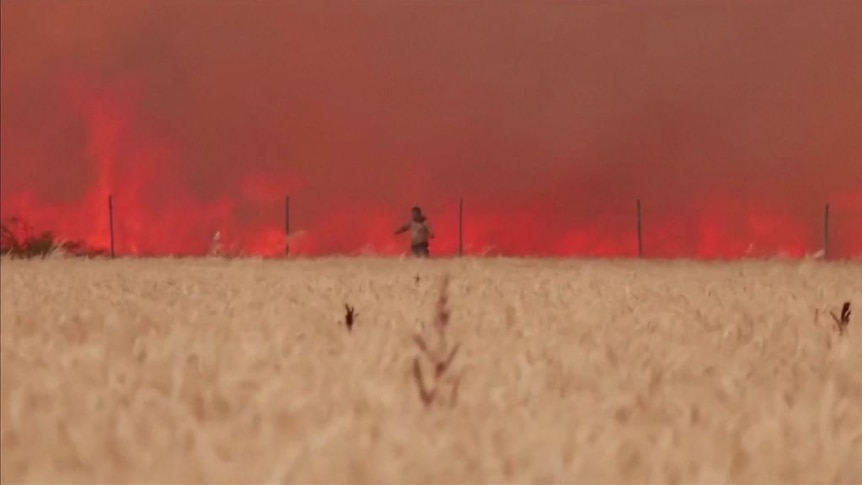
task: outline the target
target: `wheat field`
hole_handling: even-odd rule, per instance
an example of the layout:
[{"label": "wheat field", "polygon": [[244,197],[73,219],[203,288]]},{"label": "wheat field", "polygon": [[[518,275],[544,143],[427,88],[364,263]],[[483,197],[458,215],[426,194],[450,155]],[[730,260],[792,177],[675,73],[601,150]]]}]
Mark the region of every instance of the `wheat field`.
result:
[{"label": "wheat field", "polygon": [[[0,437],[3,483],[591,483],[862,483],[862,325],[852,319],[847,332],[839,336],[831,316],[845,300],[862,307],[862,264],[812,261],[732,262],[488,259],[412,260],[368,257],[279,261],[202,259],[2,261]],[[431,404],[425,406],[412,368],[417,357],[426,380],[430,374],[414,336],[434,328],[443,279],[448,275],[446,341],[460,346]],[[346,302],[358,314],[351,332],[344,325]]]}]

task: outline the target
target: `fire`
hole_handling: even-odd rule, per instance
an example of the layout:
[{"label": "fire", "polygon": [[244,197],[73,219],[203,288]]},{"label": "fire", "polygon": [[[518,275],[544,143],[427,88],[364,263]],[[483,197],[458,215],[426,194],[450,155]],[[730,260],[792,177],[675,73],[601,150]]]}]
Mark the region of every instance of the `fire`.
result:
[{"label": "fire", "polygon": [[[51,230],[66,238],[82,240],[92,247],[106,249],[110,243],[107,198],[113,196],[115,248],[120,255],[205,255],[210,253],[283,257],[287,244],[291,255],[317,255],[334,253],[395,255],[405,253],[407,241],[392,236],[392,229],[402,223],[412,202],[405,197],[401,205],[375,195],[356,202],[305,184],[303,174],[289,170],[263,173],[250,170],[236,184],[236,192],[212,199],[193,195],[188,184],[207,180],[207,173],[181,174],[181,145],[164,134],[145,131],[136,124],[140,103],[136,95],[105,90],[77,90],[72,99],[86,127],[86,156],[94,173],[87,193],[77,201],[63,204],[48,202],[31,190],[2,195],[2,216],[19,216],[40,229]],[[737,258],[782,256],[801,257],[824,250],[820,206],[800,215],[762,204],[755,198],[734,198],[732,194],[715,192],[690,201],[685,207],[652,206],[644,199],[642,241],[645,257]],[[467,255],[636,256],[638,240],[634,199],[627,209],[621,204],[618,210],[585,211],[563,193],[546,195],[519,208],[503,194],[496,208],[491,200],[472,205],[469,197],[465,198],[463,249]],[[853,190],[834,194],[830,201],[832,214],[831,257],[855,257],[862,254],[862,185]],[[432,243],[432,255],[450,255],[458,252],[458,200],[433,200],[423,206],[438,236]],[[294,202],[291,233],[285,237],[285,195],[290,194]]]}]

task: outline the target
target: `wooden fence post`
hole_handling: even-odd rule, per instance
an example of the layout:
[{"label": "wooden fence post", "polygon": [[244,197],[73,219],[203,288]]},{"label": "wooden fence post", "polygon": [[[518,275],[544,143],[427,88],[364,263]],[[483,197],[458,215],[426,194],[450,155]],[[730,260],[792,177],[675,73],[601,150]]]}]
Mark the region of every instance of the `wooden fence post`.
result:
[{"label": "wooden fence post", "polygon": [[285,199],[285,218],[284,222],[285,240],[285,256],[288,256],[290,251],[289,245],[290,227],[290,196],[288,195]]},{"label": "wooden fence post", "polygon": [[636,217],[637,239],[637,245],[638,257],[641,258],[643,257],[642,232],[642,213],[641,202],[638,198],[636,208]]},{"label": "wooden fence post", "polygon": [[115,257],[115,245],[114,232],[113,215],[113,211],[112,194],[109,194],[108,197],[109,228],[110,244],[110,255],[112,259]]},{"label": "wooden fence post", "polygon": [[823,255],[824,259],[829,259],[829,206],[828,202],[825,206],[824,213],[823,239]]},{"label": "wooden fence post", "polygon": [[463,255],[463,215],[464,209],[463,202],[463,198],[459,198],[459,216],[458,239],[458,253],[459,257]]}]

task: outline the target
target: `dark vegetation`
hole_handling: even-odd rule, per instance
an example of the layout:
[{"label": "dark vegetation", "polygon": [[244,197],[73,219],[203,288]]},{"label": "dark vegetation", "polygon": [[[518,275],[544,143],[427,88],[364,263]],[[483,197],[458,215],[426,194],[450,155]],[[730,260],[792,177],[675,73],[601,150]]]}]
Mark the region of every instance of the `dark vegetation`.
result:
[{"label": "dark vegetation", "polygon": [[17,217],[11,217],[0,222],[0,255],[15,258],[31,259],[36,258],[44,258],[52,253],[60,251],[65,255],[91,257],[107,254],[106,250],[89,247],[82,241],[70,241],[62,240],[52,231],[37,232],[32,225]]},{"label": "dark vegetation", "polygon": [[839,334],[843,335],[847,329],[850,322],[851,309],[850,308],[850,302],[848,301],[843,304],[841,312],[840,317],[831,312],[830,313],[834,321]]},{"label": "dark vegetation", "polygon": [[[457,344],[450,348],[447,337],[447,330],[449,326],[450,313],[447,294],[449,279],[444,277],[437,304],[432,331],[436,341],[436,345],[432,344],[431,340],[420,333],[414,334],[414,341],[422,355],[413,359],[413,373],[420,399],[427,409],[436,401],[439,402],[445,399],[442,395],[447,387],[449,395],[448,404],[452,406],[456,405],[460,380],[460,376],[450,371],[455,357],[461,345]],[[426,357],[424,367],[431,370],[424,372],[420,357]]]},{"label": "dark vegetation", "polygon": [[344,326],[347,328],[348,332],[352,331],[352,328],[358,316],[358,313],[355,313],[355,308],[347,304],[344,305],[346,311],[344,321]]}]

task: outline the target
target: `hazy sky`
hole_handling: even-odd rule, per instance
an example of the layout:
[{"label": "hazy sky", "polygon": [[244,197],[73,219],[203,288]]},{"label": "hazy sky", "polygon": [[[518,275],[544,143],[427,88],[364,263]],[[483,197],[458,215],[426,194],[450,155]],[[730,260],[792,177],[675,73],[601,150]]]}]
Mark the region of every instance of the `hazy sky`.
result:
[{"label": "hazy sky", "polygon": [[[24,190],[47,202],[76,201],[92,188],[98,177],[84,99],[128,106],[127,126],[141,145],[152,139],[166,154],[158,173],[193,200],[205,201],[242,193],[242,181],[250,177],[293,182],[297,194],[326,207],[347,203],[375,205],[383,196],[398,204],[466,197],[477,207],[501,211],[520,204],[554,208],[570,220],[588,219],[595,211],[643,198],[653,206],[697,210],[704,197],[735,197],[767,207],[820,207],[833,193],[862,194],[862,0],[507,1],[405,0],[378,1],[266,0],[28,1],[2,0],[0,189],[4,198]],[[132,173],[135,157],[116,156],[115,170]],[[163,196],[152,187],[142,197]]]}]

